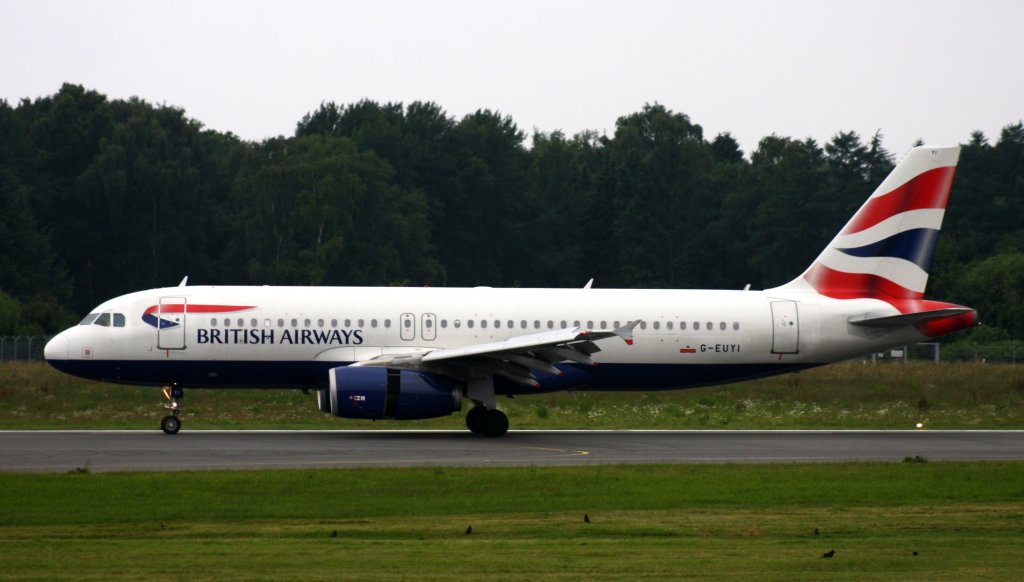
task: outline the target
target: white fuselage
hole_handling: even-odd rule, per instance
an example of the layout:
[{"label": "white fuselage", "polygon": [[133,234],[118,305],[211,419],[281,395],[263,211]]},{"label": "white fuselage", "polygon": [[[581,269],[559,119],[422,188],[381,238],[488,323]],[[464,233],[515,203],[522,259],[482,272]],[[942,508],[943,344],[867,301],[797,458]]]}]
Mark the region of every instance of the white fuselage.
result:
[{"label": "white fuselage", "polygon": [[[151,290],[125,295],[101,304],[93,313],[108,314],[122,325],[80,325],[64,331],[47,346],[47,360],[69,373],[116,382],[161,385],[178,384],[191,387],[323,387],[329,368],[386,356],[412,354],[497,341],[557,329],[611,330],[638,319],[631,345],[616,338],[600,339],[593,367],[562,363],[557,366],[580,374],[540,377],[541,390],[580,388],[637,390],[689,387],[773,374],[848,359],[923,339],[912,327],[889,331],[874,330],[847,324],[851,316],[898,314],[890,304],[874,299],[836,300],[813,293],[765,291],[474,288],[239,287],[184,286]],[[189,306],[170,314],[170,305]],[[517,392],[517,388],[506,386],[500,392]]]}]

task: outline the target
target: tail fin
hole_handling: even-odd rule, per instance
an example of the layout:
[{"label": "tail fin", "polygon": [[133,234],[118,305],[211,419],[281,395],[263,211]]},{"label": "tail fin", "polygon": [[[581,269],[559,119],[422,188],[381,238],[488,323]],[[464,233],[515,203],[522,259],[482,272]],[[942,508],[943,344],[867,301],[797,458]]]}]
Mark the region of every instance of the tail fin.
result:
[{"label": "tail fin", "polygon": [[959,155],[960,147],[937,147],[921,146],[911,150],[805,272],[801,276],[778,289],[790,291],[811,291],[836,299],[877,298],[891,302],[902,300],[919,300],[923,298],[938,233],[940,229]]}]

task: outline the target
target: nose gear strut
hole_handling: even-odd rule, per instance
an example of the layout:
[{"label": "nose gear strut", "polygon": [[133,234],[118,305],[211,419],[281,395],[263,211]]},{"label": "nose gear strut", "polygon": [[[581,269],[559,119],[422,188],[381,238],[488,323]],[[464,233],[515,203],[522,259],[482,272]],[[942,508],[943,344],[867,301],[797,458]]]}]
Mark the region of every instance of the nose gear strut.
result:
[{"label": "nose gear strut", "polygon": [[161,421],[161,429],[167,434],[177,434],[181,427],[181,421],[178,416],[180,411],[180,402],[183,398],[183,388],[176,386],[164,386],[163,393],[169,402],[163,406],[170,411],[170,414],[164,417]]}]

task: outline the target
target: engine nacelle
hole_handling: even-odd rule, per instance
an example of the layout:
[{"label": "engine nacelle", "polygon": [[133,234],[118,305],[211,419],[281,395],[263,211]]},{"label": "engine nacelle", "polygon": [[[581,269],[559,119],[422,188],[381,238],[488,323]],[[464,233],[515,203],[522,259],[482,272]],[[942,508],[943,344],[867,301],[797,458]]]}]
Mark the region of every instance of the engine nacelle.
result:
[{"label": "engine nacelle", "polygon": [[318,404],[321,411],[343,418],[408,420],[433,418],[452,414],[461,409],[462,391],[458,381],[444,376],[409,370],[399,370],[376,367],[339,367],[329,370],[330,388],[318,391]]}]

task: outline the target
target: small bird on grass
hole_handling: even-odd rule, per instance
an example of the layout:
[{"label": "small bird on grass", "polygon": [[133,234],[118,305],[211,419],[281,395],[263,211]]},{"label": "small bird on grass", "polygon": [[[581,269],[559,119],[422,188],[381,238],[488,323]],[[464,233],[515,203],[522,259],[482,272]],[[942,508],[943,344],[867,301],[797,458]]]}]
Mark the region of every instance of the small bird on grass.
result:
[{"label": "small bird on grass", "polygon": [[583,519],[585,523],[591,523],[591,518],[590,520],[589,515],[585,514]]},{"label": "small bird on grass", "polygon": [[815,536],[819,536],[820,534],[820,530],[817,528],[814,529],[814,534]]},{"label": "small bird on grass", "polygon": [[918,551],[913,551],[913,556],[919,556]]},{"label": "small bird on grass", "polygon": [[333,530],[331,534],[330,533],[330,537],[335,538],[337,537],[337,530]]},{"label": "small bird on grass", "polygon": [[835,553],[834,549],[827,552],[822,555],[822,558],[830,558],[834,557]]},{"label": "small bird on grass", "polygon": [[468,526],[465,532],[465,535],[469,535],[473,533],[473,529],[472,526]]}]

